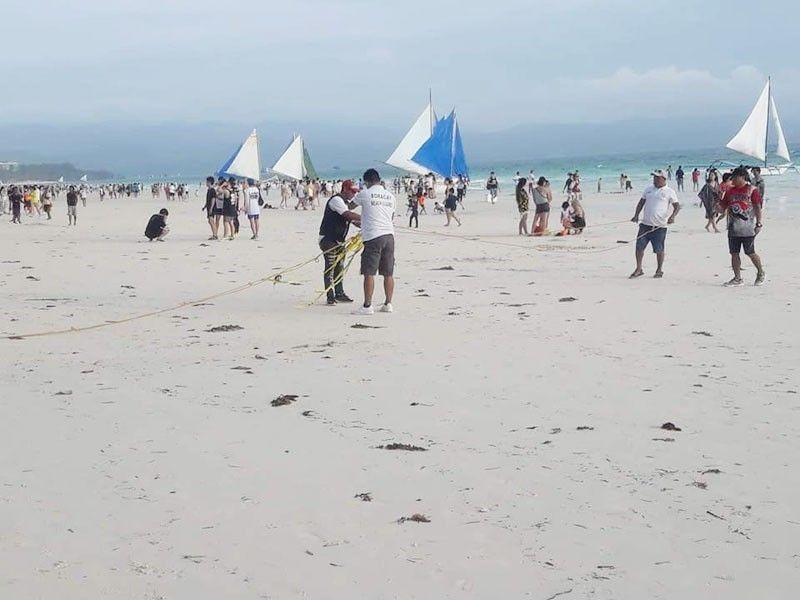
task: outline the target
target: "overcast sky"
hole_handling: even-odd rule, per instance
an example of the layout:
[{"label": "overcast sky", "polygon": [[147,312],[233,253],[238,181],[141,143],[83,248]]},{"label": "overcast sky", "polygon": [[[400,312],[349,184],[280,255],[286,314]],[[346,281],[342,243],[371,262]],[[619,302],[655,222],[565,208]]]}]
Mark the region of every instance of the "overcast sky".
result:
[{"label": "overcast sky", "polygon": [[410,122],[422,108],[431,85],[439,112],[456,105],[462,125],[489,132],[524,123],[600,122],[645,117],[744,113],[753,105],[767,74],[773,74],[775,96],[784,119],[796,119],[800,98],[800,70],[793,45],[800,16],[799,0],[704,0],[495,0],[491,2],[463,0],[74,0],[5,0],[0,8],[3,19],[3,89],[0,122],[34,122],[141,120],[222,121],[307,121],[399,126]]}]

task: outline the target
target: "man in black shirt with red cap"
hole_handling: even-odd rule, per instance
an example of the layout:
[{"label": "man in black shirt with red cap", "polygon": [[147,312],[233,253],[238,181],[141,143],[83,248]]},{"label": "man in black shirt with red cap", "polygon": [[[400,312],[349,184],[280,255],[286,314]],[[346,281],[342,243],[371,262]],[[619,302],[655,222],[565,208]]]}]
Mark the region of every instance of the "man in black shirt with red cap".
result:
[{"label": "man in black shirt with red cap", "polygon": [[319,233],[319,247],[324,253],[324,284],[327,295],[327,305],[334,305],[338,302],[349,303],[353,301],[344,292],[342,279],[344,244],[351,223],[360,224],[360,215],[350,210],[353,206],[350,201],[359,191],[358,186],[351,180],[345,180],[342,184],[340,193],[332,196],[326,203]]}]

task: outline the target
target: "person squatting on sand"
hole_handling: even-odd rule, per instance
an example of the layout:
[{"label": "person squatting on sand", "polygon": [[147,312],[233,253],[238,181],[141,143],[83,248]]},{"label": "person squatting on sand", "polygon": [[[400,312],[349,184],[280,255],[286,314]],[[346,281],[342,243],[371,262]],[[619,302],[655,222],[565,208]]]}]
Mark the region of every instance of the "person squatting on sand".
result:
[{"label": "person squatting on sand", "polygon": [[376,169],[368,169],[362,177],[367,189],[361,190],[353,199],[354,204],[361,207],[361,232],[364,245],[361,257],[361,273],[364,277],[364,304],[353,314],[370,315],[374,313],[372,302],[376,273],[383,276],[385,300],[379,312],[393,313],[392,300],[394,288],[394,253],[395,245],[393,221],[395,206],[395,197],[380,184],[381,178]]},{"label": "person squatting on sand", "polygon": [[741,275],[741,261],[740,252],[742,248],[757,270],[754,286],[763,284],[765,276],[760,256],[755,252],[755,238],[762,228],[762,198],[758,188],[748,182],[748,173],[744,167],[738,167],[732,172],[731,185],[726,190],[718,206],[720,212],[724,212],[727,217],[728,243],[734,277],[723,285],[730,286],[738,286],[744,284]]},{"label": "person squatting on sand", "polygon": [[354,302],[345,293],[343,285],[343,260],[345,252],[345,241],[351,223],[360,226],[360,215],[352,210],[356,206],[352,201],[359,190],[357,185],[353,181],[348,179],[343,182],[339,193],[330,197],[326,203],[319,231],[319,246],[324,254],[324,268],[323,279],[326,292],[328,305]]},{"label": "person squatting on sand", "polygon": [[154,240],[163,242],[165,237],[169,232],[167,225],[168,210],[166,208],[162,208],[158,213],[151,216],[146,226],[144,234],[151,243]]},{"label": "person squatting on sand", "polygon": [[635,248],[636,268],[630,276],[631,279],[643,276],[642,264],[645,250],[650,243],[657,258],[657,267],[654,277],[660,279],[663,275],[663,266],[665,255],[665,243],[668,225],[674,223],[675,218],[680,210],[680,204],[674,190],[667,186],[667,174],[660,169],[653,172],[653,184],[645,189],[636,207],[635,213],[631,221],[635,223],[639,221],[639,214],[644,212],[639,227]]}]

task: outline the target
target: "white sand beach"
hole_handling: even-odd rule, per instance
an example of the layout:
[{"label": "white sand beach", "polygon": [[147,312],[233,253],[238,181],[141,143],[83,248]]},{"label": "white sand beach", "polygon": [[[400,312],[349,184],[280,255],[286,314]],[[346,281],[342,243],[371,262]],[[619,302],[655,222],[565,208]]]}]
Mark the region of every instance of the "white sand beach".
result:
[{"label": "white sand beach", "polygon": [[[691,193],[667,239],[666,276],[653,280],[654,257],[647,253],[645,277],[631,282],[633,246],[636,228],[629,220],[639,194],[586,195],[588,229],[581,237],[532,239],[516,237],[517,210],[509,196],[493,207],[473,192],[460,228],[443,228],[444,216],[422,216],[420,232],[398,230],[395,313],[354,318],[348,306],[306,305],[321,288],[322,264],[313,263],[271,283],[156,316],[80,333],[0,341],[0,597],[11,600],[340,598],[399,599],[790,599],[800,583],[800,475],[794,462],[800,449],[800,384],[798,377],[797,205],[771,202],[757,243],[767,271],[767,285],[753,288],[754,269],[745,261],[747,287],[723,289],[730,272],[725,234],[709,234]],[[264,211],[260,242],[250,242],[246,222],[239,240],[210,242],[200,199],[168,205],[172,232],[165,243],[148,243],[142,235],[148,217],[165,204],[147,198],[104,201],[78,208],[78,227],[67,228],[63,195],[50,222],[0,223],[0,288],[3,337],[106,322],[210,296],[315,256],[320,212]],[[346,291],[357,300],[361,295],[357,263],[346,276]],[[393,442],[418,446],[425,451],[380,449]],[[270,403],[280,395],[297,395],[296,401],[275,408]],[[431,522],[397,521],[418,514]],[[210,332],[225,324],[241,330]],[[682,431],[660,429],[668,421]]]}]

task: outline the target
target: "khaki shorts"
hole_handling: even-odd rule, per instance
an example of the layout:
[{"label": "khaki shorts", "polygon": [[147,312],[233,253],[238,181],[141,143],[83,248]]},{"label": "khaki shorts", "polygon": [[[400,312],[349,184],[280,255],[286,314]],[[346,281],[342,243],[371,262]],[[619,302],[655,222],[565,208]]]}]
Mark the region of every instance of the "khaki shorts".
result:
[{"label": "khaki shorts", "polygon": [[394,253],[394,236],[390,233],[365,242],[361,258],[361,275],[374,275],[378,273],[383,276],[392,276],[395,262]]},{"label": "khaki shorts", "polygon": [[67,207],[67,212],[68,216],[76,216],[77,214],[77,206],[73,206],[69,205]]}]

